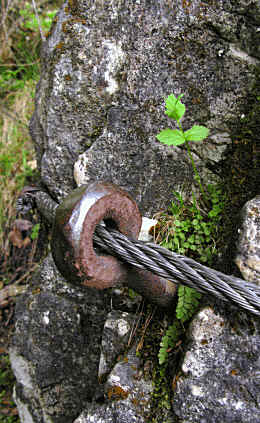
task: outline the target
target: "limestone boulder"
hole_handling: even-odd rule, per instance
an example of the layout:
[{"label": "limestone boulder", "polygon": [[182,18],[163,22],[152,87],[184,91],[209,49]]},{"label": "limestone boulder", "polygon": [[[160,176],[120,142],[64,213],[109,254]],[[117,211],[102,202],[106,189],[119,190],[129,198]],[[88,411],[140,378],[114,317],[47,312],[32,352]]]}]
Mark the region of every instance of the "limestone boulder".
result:
[{"label": "limestone boulder", "polygon": [[239,238],[236,258],[235,261],[245,279],[253,282],[259,285],[260,283],[260,195],[255,198],[247,202],[244,206],[241,212],[241,227],[238,229],[239,233]]},{"label": "limestone boulder", "polygon": [[192,149],[195,161],[206,182],[216,178],[217,168],[232,138],[232,129],[241,115],[256,76],[256,70],[260,62],[260,6],[258,1],[238,0],[183,1],[179,0],[134,2],[113,0],[109,2],[84,0],[72,0],[66,2],[57,15],[50,34],[42,50],[42,72],[36,95],[36,108],[31,124],[31,132],[37,151],[37,157],[43,183],[55,199],[59,200],[75,186],[75,180],[79,184],[102,180],[114,182],[129,191],[138,202],[142,212],[148,216],[168,205],[172,196],[172,191],[179,189],[189,194],[193,180],[192,168],[183,147],[168,147],[159,143],[155,136],[162,128],[175,126],[164,114],[164,98],[171,93],[184,94],[183,101],[188,106],[183,125],[185,130],[194,124],[205,124],[210,130],[210,137],[202,143],[194,143]]}]

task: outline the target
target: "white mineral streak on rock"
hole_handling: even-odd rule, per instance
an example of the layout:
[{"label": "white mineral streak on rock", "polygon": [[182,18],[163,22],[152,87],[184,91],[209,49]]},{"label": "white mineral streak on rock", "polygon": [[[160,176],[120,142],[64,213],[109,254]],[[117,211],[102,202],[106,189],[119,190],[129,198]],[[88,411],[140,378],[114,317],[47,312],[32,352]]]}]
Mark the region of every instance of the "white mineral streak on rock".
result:
[{"label": "white mineral streak on rock", "polygon": [[120,377],[116,375],[115,376],[114,374],[110,376],[110,381],[112,385],[114,384],[118,384],[120,381]]},{"label": "white mineral streak on rock", "polygon": [[117,328],[119,336],[122,337],[127,334],[130,329],[130,326],[126,320],[120,319],[117,324]]},{"label": "white mineral streak on rock", "polygon": [[105,328],[108,328],[116,331],[120,337],[122,337],[130,330],[130,326],[128,322],[128,321],[123,318],[124,316],[127,317],[128,315],[128,313],[122,313],[122,319],[108,318],[105,324]]},{"label": "white mineral streak on rock", "polygon": [[50,320],[49,317],[50,310],[49,312],[49,310],[43,313],[43,323],[46,325],[48,325]]},{"label": "white mineral streak on rock", "polygon": [[[90,182],[89,178],[88,169],[88,164],[92,162],[93,156],[92,158],[93,152],[92,154],[94,147],[95,149],[95,144],[92,146],[87,150],[83,153],[79,155],[77,160],[74,164],[74,169],[73,171],[74,179],[78,187],[84,184],[88,184]],[[114,136],[108,132],[106,128],[105,127],[101,136],[104,137],[110,137]]]},{"label": "white mineral streak on rock", "polygon": [[142,220],[142,224],[140,233],[138,239],[141,241],[151,241],[153,237],[152,236],[149,232],[151,228],[152,228],[157,224],[157,220],[148,218],[147,217],[143,217]]},{"label": "white mineral streak on rock", "polygon": [[238,47],[230,43],[229,50],[231,55],[236,58],[242,61],[246,62],[251,65],[255,65],[259,64],[259,60],[249,55],[244,51],[237,48]]},{"label": "white mineral streak on rock", "polygon": [[17,354],[14,348],[9,349],[9,355],[13,372],[16,378],[17,382],[21,384],[25,387],[29,389],[33,389],[34,387],[31,377],[29,368],[28,363],[26,360],[24,360],[22,356]]},{"label": "white mineral streak on rock", "polygon": [[116,43],[106,39],[103,43],[103,47],[105,52],[106,58],[106,69],[104,75],[105,80],[107,83],[106,91],[111,95],[115,93],[119,87],[117,82],[115,78],[116,74],[122,65],[125,59],[125,55],[121,47],[120,43],[116,44]]},{"label": "white mineral streak on rock", "polygon": [[205,394],[204,389],[203,391],[202,387],[195,385],[191,385],[191,391],[194,396],[203,397]]},{"label": "white mineral streak on rock", "polygon": [[75,162],[74,167],[74,178],[76,183],[78,187],[86,183],[85,180],[85,170],[87,169],[88,161],[89,161],[88,157],[87,152],[83,153],[84,154],[79,155],[78,160]]}]

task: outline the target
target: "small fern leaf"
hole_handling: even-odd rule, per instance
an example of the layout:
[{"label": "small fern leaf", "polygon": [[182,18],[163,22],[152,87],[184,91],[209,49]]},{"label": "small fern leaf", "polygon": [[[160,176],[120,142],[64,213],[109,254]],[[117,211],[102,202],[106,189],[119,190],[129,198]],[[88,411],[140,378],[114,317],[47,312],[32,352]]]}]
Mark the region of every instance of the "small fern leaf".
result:
[{"label": "small fern leaf", "polygon": [[159,364],[162,365],[166,363],[168,358],[168,350],[174,348],[174,347],[179,339],[182,332],[182,328],[179,321],[175,320],[172,325],[168,328],[160,343],[160,349],[158,354]]},{"label": "small fern leaf", "polygon": [[194,289],[183,285],[181,285],[178,290],[178,301],[176,309],[176,317],[183,323],[190,319],[194,314],[198,308],[199,304],[199,299],[201,298],[201,294]]}]

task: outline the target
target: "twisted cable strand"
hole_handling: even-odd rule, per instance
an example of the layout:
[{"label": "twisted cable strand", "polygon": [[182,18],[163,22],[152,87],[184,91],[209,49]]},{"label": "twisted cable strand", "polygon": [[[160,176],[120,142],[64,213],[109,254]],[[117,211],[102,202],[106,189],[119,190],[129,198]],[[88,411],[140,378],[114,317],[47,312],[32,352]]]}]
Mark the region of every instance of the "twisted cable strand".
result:
[{"label": "twisted cable strand", "polygon": [[[210,284],[223,293],[227,298],[231,298],[234,301],[248,307],[248,303],[243,296],[245,297],[251,302],[252,302],[259,306],[259,300],[255,303],[256,296],[252,295],[252,291],[248,290],[234,282],[234,280],[228,280],[230,278],[220,272],[217,272],[202,265],[203,264],[198,263],[191,259],[184,256],[179,255],[178,259],[180,260],[180,263],[184,262],[190,266],[189,269],[194,268],[198,271],[203,278],[203,285],[206,277]],[[171,261],[171,257],[172,256],[168,255],[169,261]],[[241,296],[239,291],[240,291],[244,294]],[[161,253],[164,254],[164,250],[161,250]],[[150,248],[154,247],[153,243]]]},{"label": "twisted cable strand", "polygon": [[260,288],[250,283],[235,277],[226,275],[218,271],[209,268],[189,258],[170,251],[154,243],[146,243],[135,240],[131,240],[122,234],[112,229],[108,229],[98,225],[94,235],[94,242],[108,252],[120,257],[120,259],[137,267],[148,270],[173,282],[187,285],[203,293],[210,293],[225,301],[232,301],[256,315],[260,316]]},{"label": "twisted cable strand", "polygon": [[[246,298],[257,307],[259,307],[260,301],[259,297],[260,293],[260,290],[258,286],[242,280],[233,276],[232,275],[228,276],[216,270],[212,270],[212,275],[216,275],[217,286],[219,286],[219,281],[222,281],[229,285],[237,293],[235,294],[240,294]],[[198,263],[186,257],[185,258],[185,262],[192,266],[196,268],[200,267],[200,273],[207,277],[209,274],[209,268]]]},{"label": "twisted cable strand", "polygon": [[[172,253],[162,247],[155,244],[148,243],[144,243],[140,241],[133,241],[118,232],[110,229],[109,232],[114,238],[110,237],[110,247],[115,254],[117,254],[117,249],[114,244],[115,237],[120,242],[121,246],[124,245],[125,251],[130,252],[134,255],[131,258],[131,264],[136,265],[136,260],[140,264],[137,266],[146,269],[158,275],[176,283],[176,279],[180,283],[186,282],[185,284],[203,293],[209,292],[227,302],[227,300],[225,296],[202,278],[200,274],[190,267],[183,261],[181,261],[180,257],[177,253]],[[107,230],[103,228],[97,228],[96,230],[102,238],[102,242],[108,237]],[[168,262],[161,253],[165,251],[168,259]],[[119,257],[124,259],[124,255]],[[175,259],[175,255],[177,256],[177,260]],[[173,259],[169,262],[169,258]],[[152,260],[148,257],[152,257]]]}]

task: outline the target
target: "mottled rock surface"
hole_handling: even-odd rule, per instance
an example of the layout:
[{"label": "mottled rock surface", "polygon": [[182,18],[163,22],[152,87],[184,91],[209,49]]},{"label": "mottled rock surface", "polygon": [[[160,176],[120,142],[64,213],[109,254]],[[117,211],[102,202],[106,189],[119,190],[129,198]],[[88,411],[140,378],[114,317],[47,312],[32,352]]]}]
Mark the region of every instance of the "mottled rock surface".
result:
[{"label": "mottled rock surface", "polygon": [[[200,423],[231,422],[256,423],[260,421],[260,320],[230,305],[224,306],[217,302],[202,309],[192,321],[187,338],[187,347],[181,368],[182,374],[178,381],[173,406],[175,414],[180,418],[181,422]],[[242,226],[238,246],[238,254],[236,258],[236,262],[246,280],[259,284],[260,280],[258,266],[260,258],[259,217],[260,207],[259,196],[245,204],[242,210]]]},{"label": "mottled rock surface", "polygon": [[239,238],[237,255],[235,261],[245,279],[260,285],[260,195],[252,200],[247,202],[243,208],[241,214],[242,224],[240,229],[239,227]]},{"label": "mottled rock surface", "polygon": [[231,127],[240,116],[249,91],[255,79],[255,71],[260,62],[260,1],[231,0],[189,1],[152,1],[134,2],[113,0],[109,2],[82,0],[70,0],[62,7],[42,52],[42,76],[37,88],[36,107],[31,126],[31,131],[37,151],[37,156],[43,182],[54,197],[59,200],[75,186],[73,173],[78,183],[86,183],[101,179],[117,183],[130,192],[138,202],[143,213],[150,215],[169,204],[173,191],[181,187],[189,193],[192,180],[192,170],[184,149],[162,146],[155,137],[159,130],[172,124],[163,113],[165,96],[173,92],[177,94],[184,93],[183,99],[187,106],[187,116],[183,123],[185,129],[196,123],[203,123],[212,130],[207,141],[192,146],[197,164],[207,179],[212,179],[214,167],[221,159],[231,139]]},{"label": "mottled rock surface", "polygon": [[145,423],[149,417],[149,413],[151,405],[150,396],[152,389],[152,385],[151,381],[144,380],[143,371],[140,365],[140,360],[136,355],[136,346],[128,352],[122,360],[115,365],[109,376],[105,385],[104,393],[107,400],[101,405],[94,403],[88,405],[85,411],[76,419],[74,423],[88,423],[92,422],[107,423]]},{"label": "mottled rock surface", "polygon": [[101,353],[99,365],[99,380],[106,380],[109,373],[112,369],[112,367],[119,355],[119,354],[123,354],[127,347],[130,338],[131,332],[134,326],[134,315],[128,313],[117,311],[111,311],[108,315],[105,323],[102,338],[101,349]]},{"label": "mottled rock surface", "polygon": [[247,423],[256,423],[260,421],[260,356],[259,352],[260,338],[260,322],[241,311],[235,310],[232,306],[224,308],[215,304],[215,308],[207,307],[200,311],[191,324],[188,336],[188,345],[181,368],[182,374],[178,381],[173,403],[174,414],[179,417],[181,422],[194,423],[213,423],[217,422],[228,423],[242,422]]},{"label": "mottled rock surface", "polygon": [[10,350],[10,358],[13,370],[17,380],[15,396],[22,422],[41,422],[68,423],[74,420],[81,411],[84,403],[93,397],[98,386],[98,367],[99,363],[101,338],[105,319],[105,308],[104,295],[101,291],[77,288],[65,281],[56,269],[51,256],[42,263],[40,272],[34,276],[31,289],[19,299],[16,309],[16,324],[15,333]]}]

